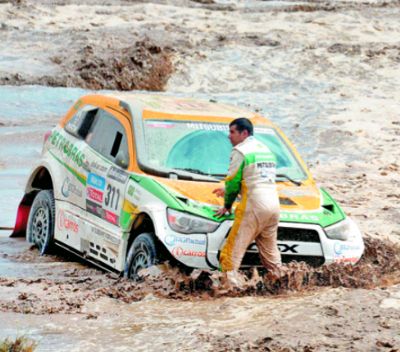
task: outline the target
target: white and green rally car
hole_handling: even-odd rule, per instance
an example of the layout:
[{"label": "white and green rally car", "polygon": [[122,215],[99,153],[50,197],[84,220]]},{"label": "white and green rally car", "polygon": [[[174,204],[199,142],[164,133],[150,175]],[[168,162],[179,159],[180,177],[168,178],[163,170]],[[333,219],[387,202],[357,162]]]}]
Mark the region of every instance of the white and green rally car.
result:
[{"label": "white and green rally car", "polygon": [[[227,137],[229,122],[238,117],[248,117],[255,125],[255,137],[267,145],[277,158],[277,182],[281,206],[281,219],[278,234],[278,241],[283,261],[304,261],[313,265],[336,262],[355,263],[360,259],[364,249],[361,233],[355,224],[342,210],[325,190],[319,189],[297,152],[281,131],[267,119],[236,107],[204,101],[155,95],[121,94],[117,96],[92,95],[84,96],[72,107],[54,130],[46,135],[41,159],[31,173],[18,212],[14,235],[26,233],[27,240],[37,245],[42,255],[54,245],[61,246],[109,270],[124,272],[129,277],[135,277],[140,269],[160,261],[174,259],[188,267],[214,269],[219,267],[218,253],[233,223],[233,214],[221,219],[214,217],[214,212],[223,202],[211,192],[220,186],[227,171],[232,147]],[[249,247],[242,263],[243,267],[261,265],[255,244]]]}]

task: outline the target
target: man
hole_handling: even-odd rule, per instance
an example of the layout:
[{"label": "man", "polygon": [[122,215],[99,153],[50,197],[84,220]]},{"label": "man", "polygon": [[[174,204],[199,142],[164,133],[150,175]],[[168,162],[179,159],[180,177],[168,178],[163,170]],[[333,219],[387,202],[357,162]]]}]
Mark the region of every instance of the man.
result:
[{"label": "man", "polygon": [[275,182],[276,170],[276,159],[267,146],[253,138],[253,126],[250,120],[243,118],[237,118],[229,124],[229,138],[233,147],[228,174],[225,180],[225,188],[218,188],[213,191],[217,196],[224,196],[224,207],[216,211],[216,216],[220,217],[230,212],[233,203],[240,192],[241,196],[240,204],[236,208],[234,222],[225,244],[220,253],[220,269],[225,272],[235,271],[239,269],[242,260],[248,246],[255,240],[257,245],[262,263],[267,269],[275,274],[281,263],[281,257],[277,245],[277,234],[280,206]]}]

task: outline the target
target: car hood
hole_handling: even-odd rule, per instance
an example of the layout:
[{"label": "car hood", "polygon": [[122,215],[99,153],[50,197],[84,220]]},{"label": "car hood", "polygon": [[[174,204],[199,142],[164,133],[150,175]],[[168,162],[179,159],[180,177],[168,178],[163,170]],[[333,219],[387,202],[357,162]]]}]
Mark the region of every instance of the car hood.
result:
[{"label": "car hood", "polygon": [[[293,187],[289,186],[285,183],[280,183],[278,186],[278,191],[282,210],[288,210],[309,211],[318,210],[321,206],[321,193],[318,187],[314,185],[295,186]],[[165,186],[179,193],[182,197],[201,203],[218,206],[223,205],[223,199],[215,196],[212,191],[219,187],[223,187],[223,183],[219,184],[207,182],[197,182],[159,178],[158,181]]]},{"label": "car hood", "polygon": [[[278,190],[281,207],[280,219],[285,222],[318,224],[324,227],[331,225],[344,219],[345,215],[342,210],[329,194],[323,189],[318,188],[313,181],[309,180],[300,186],[295,186],[288,182],[278,183]],[[213,189],[224,186],[221,184],[206,182],[197,182],[157,178],[159,182],[183,203],[184,210],[216,220],[212,215],[215,210],[215,206],[223,206],[223,199],[216,197],[213,193]]]}]

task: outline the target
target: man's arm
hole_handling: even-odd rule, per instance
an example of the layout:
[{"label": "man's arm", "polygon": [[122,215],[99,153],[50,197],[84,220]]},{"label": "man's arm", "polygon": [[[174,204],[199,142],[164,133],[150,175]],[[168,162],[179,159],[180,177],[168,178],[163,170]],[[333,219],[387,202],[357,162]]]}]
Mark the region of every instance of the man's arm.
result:
[{"label": "man's arm", "polygon": [[231,160],[227,177],[225,179],[225,187],[224,206],[227,210],[231,209],[232,205],[240,191],[241,188],[242,174],[244,166],[244,159],[243,155],[239,152],[233,148],[231,155]]}]

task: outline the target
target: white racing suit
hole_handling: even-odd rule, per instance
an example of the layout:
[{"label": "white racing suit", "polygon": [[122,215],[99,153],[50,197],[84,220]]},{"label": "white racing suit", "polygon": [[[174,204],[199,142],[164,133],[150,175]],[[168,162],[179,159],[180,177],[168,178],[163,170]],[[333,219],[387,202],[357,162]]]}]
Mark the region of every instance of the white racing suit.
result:
[{"label": "white racing suit", "polygon": [[276,169],[276,158],[270,151],[268,147],[251,136],[233,148],[231,155],[231,160],[227,177],[225,181],[225,208],[230,209],[238,194],[241,193],[241,200],[235,211],[235,219],[227,239],[220,253],[220,270],[225,271],[238,270],[248,247],[254,240],[258,248],[262,264],[269,270],[274,271],[281,263],[281,257],[277,245],[277,231],[279,220],[280,205],[275,183]]}]

